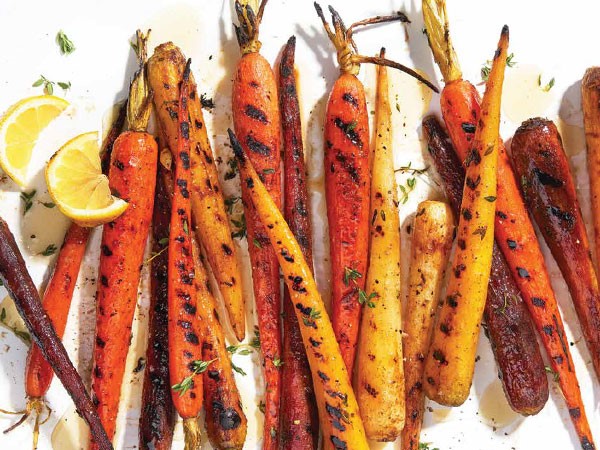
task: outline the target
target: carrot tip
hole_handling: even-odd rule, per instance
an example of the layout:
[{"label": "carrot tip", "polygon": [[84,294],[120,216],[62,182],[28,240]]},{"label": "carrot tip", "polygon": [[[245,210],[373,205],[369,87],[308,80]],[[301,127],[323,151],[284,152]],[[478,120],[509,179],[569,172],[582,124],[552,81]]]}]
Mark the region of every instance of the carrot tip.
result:
[{"label": "carrot tip", "polygon": [[184,81],[188,81],[189,79],[191,68],[191,58],[188,58],[183,74],[183,79]]},{"label": "carrot tip", "polygon": [[188,418],[183,420],[184,438],[184,450],[196,450],[200,449],[201,443],[201,430],[196,417]]},{"label": "carrot tip", "polygon": [[509,29],[508,25],[505,24],[502,29],[502,30],[501,34],[504,35],[508,35],[509,33]]},{"label": "carrot tip", "polygon": [[233,151],[235,156],[242,165],[244,165],[246,158],[243,149],[234,132],[230,129],[228,129],[228,132]]}]

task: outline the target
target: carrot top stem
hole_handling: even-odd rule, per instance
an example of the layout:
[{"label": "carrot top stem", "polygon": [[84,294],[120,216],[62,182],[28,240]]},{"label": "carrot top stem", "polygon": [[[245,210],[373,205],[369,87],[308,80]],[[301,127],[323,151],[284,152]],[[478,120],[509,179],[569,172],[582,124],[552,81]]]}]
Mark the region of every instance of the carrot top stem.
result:
[{"label": "carrot top stem", "polygon": [[452,44],[449,31],[449,24],[446,11],[446,5],[445,0],[423,0],[422,7],[427,38],[435,60],[441,71],[445,84],[462,78],[462,74],[456,53]]},{"label": "carrot top stem", "polygon": [[414,70],[394,61],[380,57],[369,57],[358,54],[358,49],[352,37],[355,28],[359,26],[363,26],[394,21],[410,22],[404,14],[400,13],[396,15],[386,16],[379,16],[357,22],[347,28],[338,12],[331,6],[328,7],[331,14],[333,26],[333,32],[325,16],[321,7],[317,2],[314,2],[314,6],[317,13],[322,22],[326,32],[336,49],[338,62],[342,73],[349,73],[355,75],[359,73],[361,63],[369,63],[386,66],[400,70],[412,76],[427,86],[435,92],[439,92],[438,88],[429,81]]},{"label": "carrot top stem", "polygon": [[259,29],[267,2],[269,0],[262,0],[258,9],[258,13],[256,15],[252,7],[247,0],[236,0],[235,4],[235,8],[238,19],[240,25],[234,25],[238,42],[243,55],[250,53],[255,53],[259,52],[262,44],[258,39],[259,35]]},{"label": "carrot top stem", "polygon": [[148,126],[152,103],[152,94],[147,79],[146,72],[147,50],[147,43],[150,33],[149,29],[145,35],[138,29],[136,32],[136,43],[133,47],[136,53],[138,59],[139,67],[135,74],[130,86],[127,116],[130,131],[145,132]]}]

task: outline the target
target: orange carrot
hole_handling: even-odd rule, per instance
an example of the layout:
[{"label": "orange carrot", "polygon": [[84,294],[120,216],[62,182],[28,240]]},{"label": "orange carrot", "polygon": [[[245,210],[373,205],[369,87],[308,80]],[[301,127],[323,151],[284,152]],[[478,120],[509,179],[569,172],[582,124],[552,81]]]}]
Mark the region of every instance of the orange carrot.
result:
[{"label": "orange carrot", "polygon": [[315,7],[329,37],[337,51],[341,74],[335,82],[329,97],[325,121],[324,141],[326,194],[332,270],[332,297],[331,301],[333,328],[348,370],[352,374],[357,344],[361,307],[359,300],[360,293],[365,287],[369,237],[370,177],[370,141],[367,109],[363,84],[357,77],[361,63],[367,62],[390,66],[404,71],[417,78],[435,90],[433,86],[412,70],[383,58],[355,55],[352,33],[353,27],[396,20],[408,21],[404,15],[379,17],[356,23],[347,29],[338,13],[330,6],[334,30],[332,31],[319,5],[315,3]]},{"label": "orange carrot", "polygon": [[177,411],[184,421],[185,449],[190,450],[200,448],[200,430],[197,419],[203,404],[202,377],[196,376],[208,366],[201,360],[202,350],[197,311],[197,300],[198,286],[195,277],[193,250],[190,232],[191,216],[190,188],[191,184],[189,126],[189,111],[188,107],[190,84],[189,85],[190,60],[188,60],[181,83],[178,113],[179,126],[178,147],[174,155],[175,166],[171,212],[168,259],[168,321],[169,369],[172,388],[172,398]]},{"label": "orange carrot", "polygon": [[[282,391],[281,420],[280,449],[295,450],[317,449],[319,431],[313,384],[298,322],[291,299],[289,289],[286,288],[284,301]],[[295,37],[291,36],[283,51],[279,75],[279,88],[284,147],[284,180],[285,218],[302,249],[305,258],[312,269],[312,235],[309,209],[306,168],[304,158],[300,114],[294,69]]]},{"label": "orange carrot", "polygon": [[[240,25],[235,27],[242,54],[237,66],[233,87],[232,109],[235,131],[278,207],[281,207],[280,154],[280,122],[276,84],[274,74],[267,60],[258,52],[261,44],[258,40],[259,27],[267,0],[262,0],[257,16],[249,5],[242,6],[237,0],[235,6]],[[265,417],[263,435],[263,449],[268,450],[277,448],[279,423],[280,389],[281,327],[280,310],[281,304],[279,270],[277,259],[264,228],[248,195],[247,189],[242,183],[242,196],[245,208],[249,254],[251,262],[254,292],[265,375]]]},{"label": "orange carrot", "polygon": [[145,47],[147,38],[138,30],[138,55],[140,67],[131,84],[128,111],[128,121],[130,130],[121,134],[114,143],[109,174],[109,179],[111,190],[130,203],[127,211],[117,219],[104,226],[103,230],[98,280],[96,333],[92,379],[93,398],[99,414],[109,437],[114,437],[121,386],[129,344],[133,315],[136,307],[140,270],[152,215],[158,149],[155,139],[145,131],[149,119],[151,103],[145,80]]},{"label": "orange carrot", "polygon": [[[552,370],[557,374],[558,381],[569,410],[583,410],[580,391],[561,316],[539,244],[502,141],[500,141],[498,160],[498,177],[495,233],[496,241],[505,257],[524,299],[549,358]],[[444,0],[423,0],[423,7],[425,22],[430,44],[446,84],[442,92],[441,100],[442,114],[452,141],[460,158],[464,160],[469,152],[480,115],[480,99],[476,89],[472,84],[464,80],[450,39]],[[583,443],[585,436],[579,435]],[[554,330],[550,334],[544,330]]]}]

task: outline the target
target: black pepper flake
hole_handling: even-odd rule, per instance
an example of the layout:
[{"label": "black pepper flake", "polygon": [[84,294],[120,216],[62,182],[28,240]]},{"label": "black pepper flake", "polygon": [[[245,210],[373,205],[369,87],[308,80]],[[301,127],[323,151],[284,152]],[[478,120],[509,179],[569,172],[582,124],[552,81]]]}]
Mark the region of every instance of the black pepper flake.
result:
[{"label": "black pepper flake", "polygon": [[465,220],[471,220],[472,218],[472,214],[470,210],[465,208],[465,209],[462,210],[462,215]]},{"label": "black pepper flake", "polygon": [[517,267],[517,270],[519,277],[524,278],[530,278],[530,276],[528,272],[525,268],[519,267]]},{"label": "black pepper flake", "polygon": [[513,240],[509,239],[506,240],[507,244],[510,249],[513,250],[517,248],[517,242]]},{"label": "black pepper flake", "polygon": [[476,128],[475,124],[467,122],[463,122],[461,126],[464,132],[467,133],[471,133],[469,134],[475,133],[476,129]]}]

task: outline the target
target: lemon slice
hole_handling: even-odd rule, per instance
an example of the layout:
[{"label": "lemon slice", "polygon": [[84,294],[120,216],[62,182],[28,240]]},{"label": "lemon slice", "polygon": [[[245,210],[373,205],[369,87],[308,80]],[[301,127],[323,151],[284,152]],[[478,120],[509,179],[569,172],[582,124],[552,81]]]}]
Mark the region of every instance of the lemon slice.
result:
[{"label": "lemon slice", "polygon": [[78,136],[69,141],[54,154],[47,165],[45,174],[49,193],[61,212],[81,226],[94,227],[114,220],[124,212],[128,206],[127,202],[112,195],[110,191],[108,177],[102,174],[97,132],[89,132]]},{"label": "lemon slice", "polygon": [[0,166],[11,179],[21,186],[26,184],[28,168],[33,149],[41,133],[51,121],[60,115],[69,105],[67,101],[58,97],[47,95],[25,98],[9,108],[0,121]]}]

